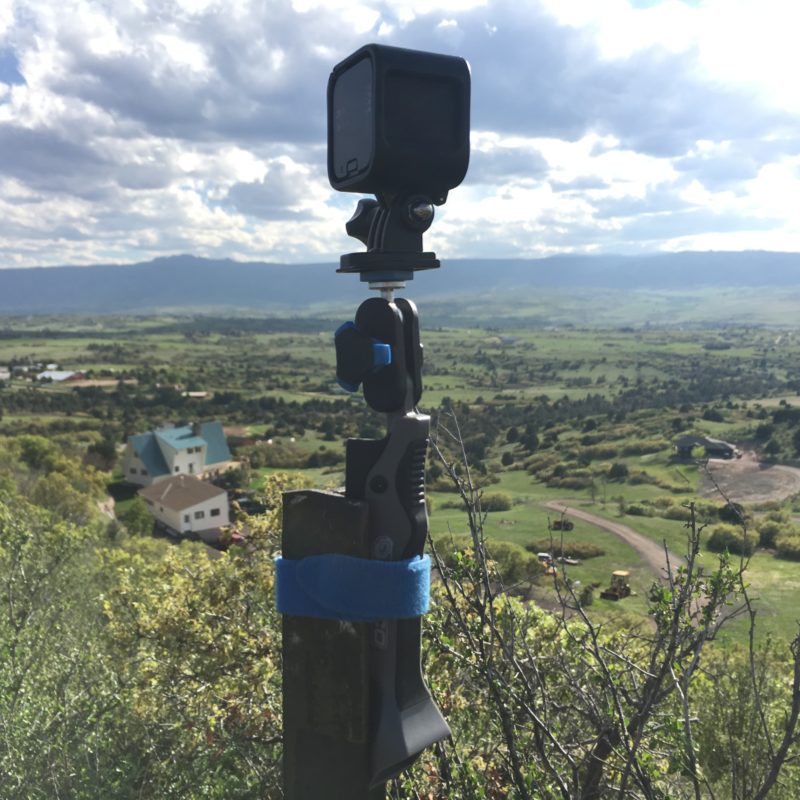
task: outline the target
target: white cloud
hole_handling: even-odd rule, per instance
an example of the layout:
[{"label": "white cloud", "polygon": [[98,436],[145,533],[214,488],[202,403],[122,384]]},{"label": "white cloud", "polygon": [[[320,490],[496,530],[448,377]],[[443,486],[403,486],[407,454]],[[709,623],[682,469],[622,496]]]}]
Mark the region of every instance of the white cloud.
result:
[{"label": "white cloud", "polygon": [[[800,6],[780,0],[708,0],[701,5],[665,0],[638,9],[627,0],[275,0],[113,0],[26,0],[23,13],[0,0],[0,267],[136,259],[182,251],[205,255],[294,260],[329,258],[358,246],[343,231],[356,196],[333,196],[327,185],[325,165],[325,87],[332,65],[367,41],[459,53],[471,61],[473,82],[473,158],[466,182],[451,193],[425,242],[442,256],[529,255],[576,251],[753,246],[800,249],[800,51],[792,40],[800,19]],[[9,47],[25,84],[3,84],[3,55]]]},{"label": "white cloud", "polygon": [[543,0],[543,4],[560,23],[592,32],[601,55],[607,59],[625,59],[640,51],[661,49],[674,53],[695,52],[698,63],[711,80],[748,87],[778,108],[800,111],[800,85],[797,80],[800,69],[800,50],[797,46],[797,32],[800,27],[800,4],[786,0],[710,0],[696,5],[680,0],[668,0],[646,7],[636,7],[628,0]]}]

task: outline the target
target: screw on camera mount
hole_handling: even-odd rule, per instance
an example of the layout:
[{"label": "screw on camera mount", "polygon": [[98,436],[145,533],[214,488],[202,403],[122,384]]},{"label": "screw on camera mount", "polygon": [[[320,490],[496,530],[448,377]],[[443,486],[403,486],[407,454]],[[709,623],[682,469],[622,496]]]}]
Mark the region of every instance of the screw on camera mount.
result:
[{"label": "screw on camera mount", "polygon": [[[334,67],[328,85],[328,173],[332,187],[340,191],[374,194],[375,199],[360,199],[346,232],[366,245],[366,251],[341,255],[339,273],[355,273],[382,295],[362,301],[353,320],[340,326],[335,335],[337,380],[349,392],[362,388],[367,406],[386,415],[387,433],[382,439],[349,439],[346,443],[345,494],[307,490],[284,495],[283,550],[292,570],[308,558],[352,556],[369,584],[379,585],[379,595],[357,599],[352,613],[352,586],[337,584],[330,574],[323,581],[337,590],[328,599],[335,605],[344,593],[352,615],[308,619],[301,611],[284,611],[284,782],[286,800],[385,800],[385,782],[407,768],[425,748],[449,736],[450,730],[427,690],[421,671],[421,618],[427,604],[413,602],[422,585],[409,578],[385,612],[376,616],[371,604],[384,610],[387,588],[373,576],[419,574],[429,581],[429,564],[423,552],[428,530],[424,472],[431,418],[416,411],[422,392],[422,347],[416,305],[393,294],[420,270],[440,267],[435,253],[423,251],[423,235],[433,223],[434,210],[465,177],[469,158],[469,67],[462,58],[368,44]],[[310,593],[319,600],[319,584]]]},{"label": "screw on camera mount", "polygon": [[339,273],[359,273],[362,281],[368,281],[372,284],[396,282],[401,283],[411,279],[414,271],[437,268],[441,265],[434,252],[423,252],[423,234],[432,224],[434,216],[434,205],[427,196],[416,194],[377,200],[363,199],[358,202],[354,215],[346,224],[347,233],[367,246],[367,251],[341,255]]}]

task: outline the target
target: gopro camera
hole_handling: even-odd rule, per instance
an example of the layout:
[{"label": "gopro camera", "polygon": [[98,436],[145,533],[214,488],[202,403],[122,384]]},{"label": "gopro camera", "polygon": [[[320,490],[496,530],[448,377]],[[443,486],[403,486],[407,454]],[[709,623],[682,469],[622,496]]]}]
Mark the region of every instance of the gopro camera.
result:
[{"label": "gopro camera", "polygon": [[333,68],[328,85],[328,176],[333,188],[340,191],[389,196],[412,193],[428,197],[436,205],[444,204],[449,190],[459,185],[465,176],[469,160],[470,105],[470,74],[467,62],[459,57],[371,44],[361,48]]}]

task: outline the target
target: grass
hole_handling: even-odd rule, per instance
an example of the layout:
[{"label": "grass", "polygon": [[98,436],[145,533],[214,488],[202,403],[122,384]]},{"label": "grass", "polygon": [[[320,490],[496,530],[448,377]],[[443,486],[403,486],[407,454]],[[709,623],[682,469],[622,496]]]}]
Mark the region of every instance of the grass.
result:
[{"label": "grass", "polygon": [[[686,554],[688,532],[683,522],[661,518],[620,515],[616,502],[597,496],[593,502],[587,491],[581,492],[551,489],[536,482],[525,471],[510,469],[501,473],[499,482],[488,487],[488,491],[504,491],[513,498],[514,504],[509,511],[487,513],[484,528],[488,542],[506,540],[523,546],[549,537],[548,524],[558,514],[543,507],[543,501],[561,498],[569,500],[599,517],[621,523],[660,544],[666,544],[670,553],[679,558]],[[590,542],[604,548],[604,556],[584,560],[578,566],[562,567],[565,575],[580,585],[599,584],[602,589],[608,585],[612,570],[623,569],[630,570],[630,585],[635,595],[617,603],[601,599],[596,591],[592,614],[623,613],[644,618],[647,613],[649,588],[657,577],[632,548],[613,534],[581,520],[574,520],[574,530],[570,532],[553,532],[554,541]],[[758,639],[770,634],[786,641],[795,634],[800,616],[796,600],[800,592],[800,564],[775,558],[770,552],[758,551],[749,562],[746,577],[758,611]],[[468,533],[466,514],[463,507],[446,507],[458,503],[455,493],[432,492],[433,508],[430,523],[434,539],[449,533]],[[627,503],[668,493],[659,487],[615,485],[612,493],[623,495]],[[730,621],[723,630],[723,640],[745,643],[748,634],[745,619]],[[554,591],[546,579],[532,590],[536,601],[549,605],[555,601]],[[709,572],[718,566],[717,554],[702,550],[697,563]],[[688,471],[694,477],[698,476],[696,467]],[[693,495],[679,497],[688,502]],[[668,471],[672,468],[662,464],[662,468]]]},{"label": "grass", "polygon": [[[757,327],[727,328],[728,321],[738,313],[745,322],[769,306],[775,322],[796,325],[796,297],[776,293],[759,295],[765,306],[756,308],[752,294],[737,291],[708,293],[634,293],[627,295],[579,290],[571,293],[546,293],[530,301],[494,296],[446,308],[498,327],[494,331],[430,326],[435,310],[422,309],[425,352],[423,408],[436,409],[445,397],[470,404],[489,415],[498,405],[534,403],[539,396],[581,398],[591,394],[609,398],[667,381],[683,386],[690,380],[767,374],[795,377],[800,339]],[[189,317],[154,317],[14,319],[7,326],[30,337],[0,339],[0,365],[14,360],[55,361],[66,367],[155,372],[149,380],[301,403],[311,398],[335,399],[333,325],[306,333],[224,332],[220,326],[204,333],[202,320],[191,331]],[[525,544],[548,537],[546,500],[563,499],[581,503],[594,514],[623,523],[656,541],[666,540],[672,552],[683,552],[686,534],[680,523],[656,518],[618,516],[618,496],[631,503],[671,493],[667,487],[596,480],[594,492],[549,488],[520,468],[498,468],[503,451],[523,458],[520,449],[504,443],[502,431],[488,458],[500,481],[485,488],[508,493],[515,502],[509,512],[490,513],[485,524],[488,538]],[[732,405],[742,402],[726,390],[712,404],[723,413],[724,422],[703,420],[703,407],[680,410],[678,402],[660,411],[630,412],[622,425],[632,430],[613,443],[621,448],[639,438],[665,434],[673,421],[718,438],[738,440],[759,422]],[[759,553],[751,561],[749,576],[761,604],[763,625],[784,633],[790,630],[798,603],[800,566]],[[579,521],[569,536],[602,544],[607,554],[570,569],[573,579],[605,586],[614,568],[629,567],[637,597],[614,606],[644,614],[646,589],[652,578],[629,547],[612,534]],[[696,491],[699,478],[697,467],[672,465],[669,448],[656,453],[608,459],[626,464],[631,472],[643,470],[666,486],[690,485]],[[464,510],[444,507],[455,499],[453,494],[432,491],[431,528],[435,535],[465,530]],[[1,427],[9,432],[64,422],[64,414],[12,413],[7,402]],[[774,407],[783,399],[798,406],[800,396],[783,386],[756,399],[747,396],[749,410]],[[302,454],[342,447],[310,429],[292,445]],[[302,470],[316,487],[341,486],[342,468]],[[253,420],[232,420],[259,436],[275,428],[269,415]],[[559,445],[579,452],[583,433],[578,423],[562,434]],[[713,311],[727,327],[678,329],[677,324],[695,323]],[[74,390],[69,386],[40,387],[46,399]],[[100,428],[104,421],[77,414],[67,419]],[[265,475],[283,468],[254,470],[253,487],[259,487]],[[59,331],[59,339],[34,335],[46,328]],[[596,421],[605,431],[613,428],[611,421],[598,415]],[[30,386],[16,380],[2,394]],[[707,350],[704,344],[728,344],[727,350]],[[115,353],[89,345],[120,345]],[[594,461],[590,467],[599,473],[604,465]],[[662,320],[665,328],[643,327]],[[612,605],[597,600],[596,609]]]},{"label": "grass", "polygon": [[[746,575],[749,586],[749,591],[757,609],[758,635],[763,636],[769,633],[784,641],[788,640],[797,634],[800,611],[797,602],[786,601],[791,597],[797,598],[800,594],[800,563],[775,558],[770,552],[758,551],[753,555],[748,564]],[[726,636],[740,641],[744,639],[746,634],[746,619],[732,620]]]}]

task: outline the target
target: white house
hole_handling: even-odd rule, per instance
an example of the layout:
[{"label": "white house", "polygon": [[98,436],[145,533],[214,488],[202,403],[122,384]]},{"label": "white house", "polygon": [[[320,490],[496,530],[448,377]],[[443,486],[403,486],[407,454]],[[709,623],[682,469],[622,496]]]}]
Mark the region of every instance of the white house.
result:
[{"label": "white house", "polygon": [[10,380],[11,374],[10,370],[6,367],[0,366],[0,381],[6,381]]},{"label": "white house", "polygon": [[145,501],[158,522],[175,532],[180,534],[199,533],[228,526],[230,523],[227,491],[189,475],[178,475],[141,489],[137,492]]},{"label": "white house", "polygon": [[122,464],[124,478],[127,482],[142,486],[148,486],[178,474],[183,474],[209,477],[220,474],[232,465],[232,458],[221,425],[217,420],[198,424],[161,429],[128,437]]}]

